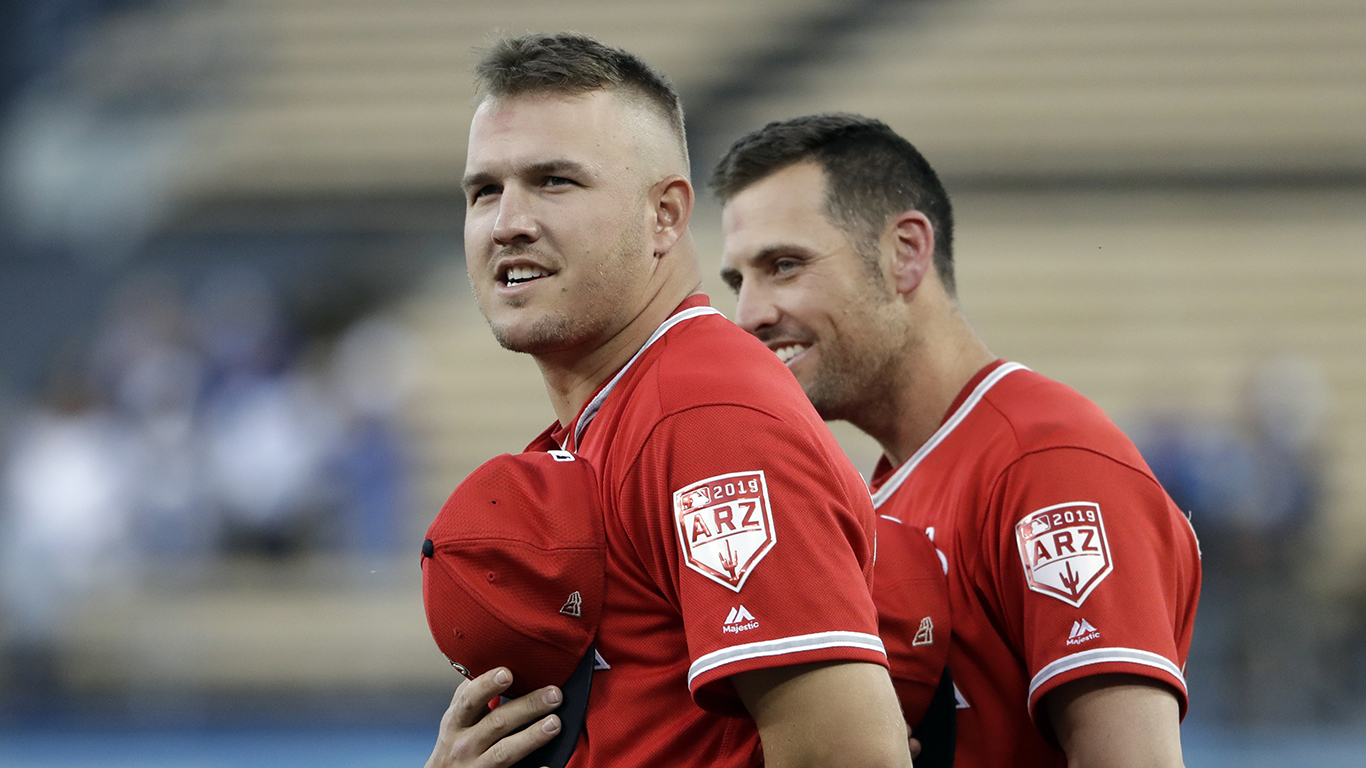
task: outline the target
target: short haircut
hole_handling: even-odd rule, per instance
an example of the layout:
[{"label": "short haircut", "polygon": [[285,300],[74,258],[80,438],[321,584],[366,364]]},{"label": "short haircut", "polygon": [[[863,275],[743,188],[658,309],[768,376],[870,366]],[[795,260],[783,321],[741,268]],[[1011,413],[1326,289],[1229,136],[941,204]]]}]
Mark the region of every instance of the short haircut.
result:
[{"label": "short haircut", "polygon": [[807,160],[820,164],[826,176],[826,209],[831,221],[849,236],[854,246],[877,272],[877,245],[888,219],[909,209],[919,210],[930,220],[935,236],[934,266],[949,296],[956,294],[952,257],[953,218],[951,202],[935,171],[915,147],[879,120],[846,113],[829,113],[774,122],[737,140],[717,164],[711,179],[712,189],[724,204],[748,186],[784,168]]},{"label": "short haircut", "polygon": [[687,153],[684,117],[680,98],[669,81],[638,57],[623,50],[608,46],[590,37],[576,33],[542,34],[535,33],[500,40],[487,50],[475,69],[478,98],[502,98],[541,93],[580,94],[596,90],[614,90],[649,108],[662,117],[676,136],[686,162]]}]

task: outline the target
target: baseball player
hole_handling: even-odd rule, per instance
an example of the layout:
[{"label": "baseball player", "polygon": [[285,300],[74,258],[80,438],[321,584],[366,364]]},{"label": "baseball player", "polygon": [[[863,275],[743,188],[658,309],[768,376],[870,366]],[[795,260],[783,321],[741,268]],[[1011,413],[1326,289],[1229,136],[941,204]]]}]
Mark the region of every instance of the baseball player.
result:
[{"label": "baseball player", "polygon": [[1070,388],[993,355],[969,326],[957,304],[951,259],[952,215],[948,198],[931,167],[910,144],[877,121],[850,115],[819,115],[773,123],[737,141],[716,168],[712,183],[725,205],[723,278],[738,294],[737,321],[785,362],[824,419],[846,419],[879,441],[884,453],[871,483],[879,517],[928,532],[947,568],[953,629],[949,663],[959,699],[957,765],[969,767],[1181,765],[1179,722],[1188,704],[1183,675],[1201,576],[1196,537],[1133,446],[1096,406]]},{"label": "baseball player", "polygon": [[[558,420],[529,444],[528,452],[558,452],[593,469],[604,531],[606,582],[600,606],[562,595],[522,594],[528,602],[546,600],[547,610],[600,616],[590,658],[592,675],[583,730],[572,734],[571,766],[910,765],[907,739],[869,591],[874,562],[874,519],[869,493],[790,374],[763,346],[708,305],[688,225],[694,201],[678,96],[638,58],[580,35],[526,36],[497,43],[477,68],[481,98],[472,121],[466,172],[466,261],[475,296],[498,342],[537,360]],[[508,690],[518,672],[517,658],[462,683],[444,720],[430,765],[508,765],[556,736],[562,722],[550,711],[565,695],[556,685],[537,689],[488,711],[482,704]],[[432,623],[434,632],[466,633],[444,619]]]}]

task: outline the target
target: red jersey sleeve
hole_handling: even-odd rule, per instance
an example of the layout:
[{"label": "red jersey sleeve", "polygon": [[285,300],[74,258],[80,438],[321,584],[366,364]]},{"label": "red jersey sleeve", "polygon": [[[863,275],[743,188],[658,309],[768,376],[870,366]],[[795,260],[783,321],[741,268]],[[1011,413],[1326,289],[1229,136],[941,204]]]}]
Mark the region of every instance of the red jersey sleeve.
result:
[{"label": "red jersey sleeve", "polygon": [[682,616],[690,660],[688,683],[697,705],[726,715],[746,713],[727,678],[735,673],[810,662],[842,660],[887,664],[869,591],[873,565],[874,513],[864,484],[832,440],[815,432],[811,424],[792,424],[745,406],[717,405],[689,409],[663,419],[650,435],[619,490],[618,516],[648,571]]},{"label": "red jersey sleeve", "polygon": [[1100,673],[1128,673],[1160,680],[1174,689],[1183,717],[1188,703],[1183,672],[1190,641],[1200,581],[1199,552],[1193,531],[1155,479],[1142,470],[1091,450],[1076,448],[1055,448],[1028,454],[1007,469],[993,491],[992,508],[998,512],[998,537],[986,537],[986,560],[995,573],[1006,628],[1018,649],[1023,647],[1030,680],[1028,706],[1032,717],[1041,696],[1065,682]]}]

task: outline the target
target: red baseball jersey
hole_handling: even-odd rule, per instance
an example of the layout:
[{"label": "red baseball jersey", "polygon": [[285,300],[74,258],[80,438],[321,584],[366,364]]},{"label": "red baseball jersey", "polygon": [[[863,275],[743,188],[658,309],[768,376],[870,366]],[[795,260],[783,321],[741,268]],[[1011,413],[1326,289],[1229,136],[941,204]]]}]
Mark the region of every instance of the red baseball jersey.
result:
[{"label": "red baseball jersey", "polygon": [[620,372],[600,389],[567,427],[551,426],[528,450],[564,448],[591,462],[597,471],[607,544],[607,584],[596,648],[599,655],[584,730],[569,766],[753,766],[763,764],[757,730],[727,678],[739,672],[837,659],[887,665],[870,591],[874,560],[875,518],[867,489],[788,371],[770,351],[696,296],[685,301]]},{"label": "red baseball jersey", "polygon": [[874,474],[874,503],[879,513],[924,529],[946,561],[953,629],[949,663],[959,698],[957,765],[963,768],[1066,766],[1065,754],[1040,730],[1039,700],[1067,681],[1102,673],[1136,674],[1162,681],[1178,696],[1183,717],[1188,705],[1183,670],[1190,642],[1201,577],[1198,544],[1190,525],[1160,486],[1130,440],[1095,405],[1075,391],[1011,362],[996,361],[975,376],[959,395],[938,431],[908,461],[893,470],[884,457]]}]

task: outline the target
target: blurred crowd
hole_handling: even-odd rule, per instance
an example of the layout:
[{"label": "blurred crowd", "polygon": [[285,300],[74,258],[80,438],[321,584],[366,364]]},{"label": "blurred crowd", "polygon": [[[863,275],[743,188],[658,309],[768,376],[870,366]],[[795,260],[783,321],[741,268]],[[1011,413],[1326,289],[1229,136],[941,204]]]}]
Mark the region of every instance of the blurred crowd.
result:
[{"label": "blurred crowd", "polygon": [[1236,411],[1229,419],[1188,413],[1179,409],[1151,414],[1135,436],[1152,470],[1181,509],[1186,510],[1201,544],[1203,573],[1199,621],[1188,668],[1194,698],[1199,693],[1204,716],[1253,724],[1296,721],[1329,714],[1345,680],[1330,681],[1331,672],[1352,666],[1334,658],[1325,623],[1329,609],[1320,590],[1314,563],[1322,551],[1320,525],[1325,495],[1325,421],[1330,393],[1323,372],[1309,360],[1285,353],[1258,362],[1245,375]]},{"label": "blurred crowd", "polygon": [[402,535],[408,472],[397,411],[414,383],[415,343],[403,325],[378,313],[354,318],[325,334],[305,332],[264,275],[243,267],[224,267],[190,287],[163,273],[141,274],[114,287],[89,340],[56,353],[40,392],[29,402],[10,402],[0,430],[0,648],[38,675],[70,611],[86,603],[135,588],[151,571],[181,579],[224,557],[287,558],[308,552],[337,551],[360,557],[392,554]]}]

